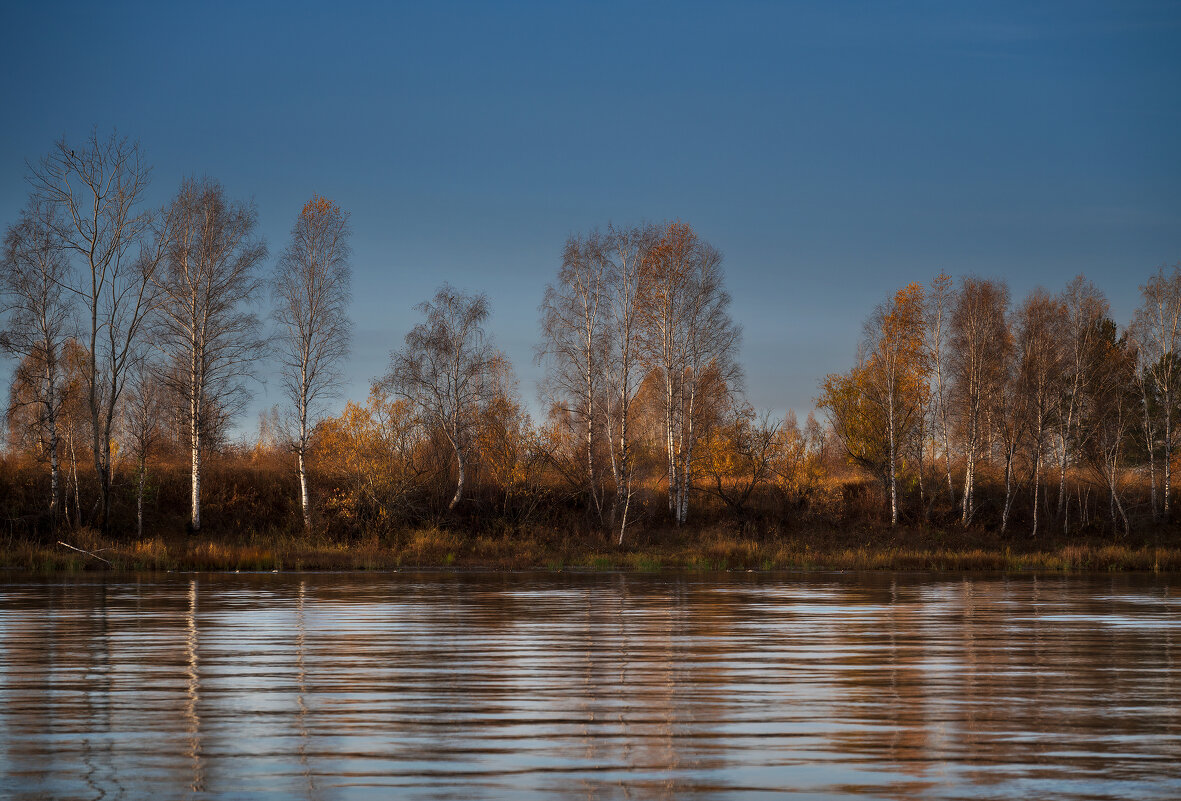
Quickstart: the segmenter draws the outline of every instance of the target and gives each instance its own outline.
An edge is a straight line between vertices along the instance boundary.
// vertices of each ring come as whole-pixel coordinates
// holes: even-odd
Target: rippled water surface
[[[1034,577],[814,574],[639,575],[400,573],[31,577],[0,574],[0,798],[87,799],[217,797],[388,798],[812,798],[1181,798],[1181,600],[1174,577]]]

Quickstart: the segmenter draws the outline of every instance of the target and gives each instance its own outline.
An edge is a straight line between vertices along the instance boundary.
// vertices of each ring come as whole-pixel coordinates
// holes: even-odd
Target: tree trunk
[[[893,389],[891,385],[887,402],[888,408],[888,435],[890,480],[889,484],[891,511],[891,526],[897,526],[897,480],[896,457],[895,418]]]
[[[962,502],[962,516],[961,521],[963,526],[967,526],[972,516],[973,510],[972,502],[973,498],[974,468],[977,445],[977,434],[976,429],[978,422],[973,411],[969,424],[968,447],[966,455],[964,490]]]
[[[58,452],[59,444],[56,422],[56,415],[51,411],[47,416],[47,423],[49,431],[50,469],[50,495],[49,510],[51,525],[56,529],[57,522],[60,476],[60,469]]]
[[[1005,445],[1006,454],[1005,465],[1005,499],[1002,514],[1001,534],[1005,533],[1011,510],[1012,498],[1012,470],[1013,450],[1007,445]]]
[[[622,499],[622,511],[620,522],[618,544],[622,545],[627,525],[632,491],[631,456],[628,441],[628,424],[629,420],[628,405],[626,401],[627,385],[625,372],[621,394],[619,436],[619,460],[617,490],[617,503]]]
[[[677,455],[674,441],[673,420],[673,403],[674,395],[671,375],[666,379],[666,408],[665,412],[666,446],[669,480],[668,501],[670,514],[675,517],[677,513]]]
[[[591,504],[591,509],[598,517],[601,525],[603,521],[602,505],[599,495],[595,477],[593,451],[593,417],[591,401],[588,393],[586,414],[585,439],[587,475]]]
[[[91,320],[88,386],[88,404],[91,417],[92,449],[95,468],[99,486],[100,504],[104,514],[106,509],[105,494],[106,482],[100,444],[101,437],[100,410],[97,385],[100,377],[97,366],[97,345],[99,329],[98,318],[98,306],[95,302],[90,309]],[[92,284],[96,273],[92,253],[91,264]],[[105,519],[99,521],[101,530],[105,533]],[[92,296],[96,296],[97,291],[92,286]],[[80,514],[80,506],[76,509]]]
[[[682,428],[684,432],[684,460],[681,468],[679,501],[677,519],[677,526],[683,525],[687,521],[688,501],[690,485],[693,445],[693,428],[695,405],[696,386],[689,392],[689,405],[686,417],[682,422]],[[695,373],[694,382],[697,377]]]
[[[623,543],[628,520],[631,496],[632,496],[630,475],[627,479],[627,490],[625,494],[619,532],[618,545],[622,545]]]
[[[1071,399],[1068,408],[1066,418],[1059,430],[1061,459],[1060,470],[1060,480],[1058,500],[1058,510],[1063,519],[1063,534],[1069,534],[1069,499],[1067,495],[1066,481],[1068,462],[1068,440],[1073,422],[1074,404],[1074,394],[1078,392],[1078,380],[1076,379],[1073,386]]]
[[[1150,509],[1152,520],[1157,522],[1158,516],[1158,501],[1155,477],[1155,458],[1152,426],[1149,413],[1147,391],[1147,380],[1141,381],[1143,419],[1145,442],[1149,463],[1150,493]]]
[[[465,482],[465,467],[462,453],[455,439],[451,439],[456,458],[458,477],[456,490],[448,506],[448,511],[453,511],[462,499]]]
[[[1113,535],[1118,529],[1119,522],[1116,515],[1123,520],[1125,535],[1128,529],[1128,520],[1124,509],[1118,495],[1118,487],[1120,448],[1118,439],[1115,444],[1107,446],[1104,451],[1105,467],[1105,477],[1109,486],[1109,503]]]
[[[137,538],[143,540],[143,505],[145,489],[146,469],[146,458],[141,454],[138,460],[137,481]]]
[[[307,478],[305,466],[305,446],[302,438],[298,448],[298,469],[301,497],[301,507],[303,522],[305,530],[310,532],[311,526],[309,499]]]
[[[609,463],[613,485],[615,489],[614,496],[608,515],[608,529],[613,531],[616,521],[620,504],[620,491],[621,481],[618,460],[615,448],[614,431],[612,423],[612,413],[608,402],[604,415],[604,431],[608,449]],[[604,492],[604,503],[606,503],[606,496]]]
[[[201,524],[200,494],[201,484],[201,448],[199,419],[200,413],[199,403],[195,392],[190,392],[190,440],[191,462],[191,510],[190,533],[195,534],[199,532]]]
[[[918,417],[918,426],[920,433],[917,439],[917,486],[919,493],[920,507],[922,511],[924,523],[929,522],[929,508],[926,491],[924,473],[927,466],[928,437],[926,427],[926,416],[925,409],[920,409]],[[929,452],[933,460],[936,448],[934,436],[932,430],[929,442],[930,447]]]
[[[1058,509],[1063,518],[1063,534],[1068,533],[1069,500],[1066,495],[1066,478],[1068,453],[1067,448],[1067,429],[1070,418],[1060,431],[1060,478],[1058,498]]]
[[[108,518],[110,483],[109,459],[104,460],[101,445],[98,445],[100,438],[97,434],[94,438],[98,450],[94,456],[99,495],[98,502],[98,517],[96,523],[99,530],[105,535],[108,531]]]
[[[1034,459],[1033,494],[1032,514],[1033,514],[1031,538],[1036,539],[1038,526],[1038,504],[1040,484],[1041,448],[1040,444],[1035,446]],[[1040,433],[1038,442],[1040,443]]]
[[[952,474],[950,436],[947,415],[947,406],[944,396],[942,382],[942,370],[941,363],[937,362],[937,388],[944,445],[946,479],[952,506],[954,508],[955,500],[954,484]]]
[[[1172,391],[1165,391],[1165,419],[1164,442],[1163,488],[1163,518],[1166,523],[1170,522],[1171,512],[1171,457],[1172,445],[1171,422]]]
[[[55,359],[47,337],[46,341],[45,394],[45,403],[46,425],[48,430],[50,469],[50,484],[49,513],[51,526],[56,529],[58,509],[59,477],[57,418],[57,407],[55,371]]]
[[[80,491],[77,470],[77,461],[74,440],[72,435],[69,442],[75,507],[74,506],[75,528],[81,528],[80,497]]]

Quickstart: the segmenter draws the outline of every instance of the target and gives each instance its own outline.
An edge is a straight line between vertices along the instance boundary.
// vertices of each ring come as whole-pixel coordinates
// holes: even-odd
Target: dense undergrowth
[[[705,571],[799,569],[875,570],[1181,571],[1181,548],[1163,543],[1163,536],[1145,536],[1117,544],[1101,540],[1024,542],[993,537],[982,543],[959,532],[925,528],[823,530],[817,529],[787,533],[744,531],[739,525],[718,526],[697,529],[644,531],[622,546],[608,540],[543,529],[476,534],[434,527],[340,540],[318,535],[265,532],[195,537],[181,533],[128,539],[104,537],[89,528],[61,535],[62,540],[93,555],[76,552],[54,541],[10,535],[0,543],[0,559],[5,567],[38,571],[122,570],[154,571],[388,570],[413,567],[426,568],[646,570],[681,569]]]
[[[912,487],[906,499],[911,518],[897,528],[888,526],[879,484],[854,475],[826,480],[803,495],[766,489],[739,511],[700,491],[689,524],[679,528],[670,524],[659,487],[636,497],[633,524],[623,543],[587,511],[584,499],[552,485],[536,496],[507,497],[493,488],[477,486],[461,509],[452,514],[428,493],[401,515],[360,517],[330,500],[337,490],[328,481],[315,500],[319,510],[312,532],[302,530],[294,475],[282,459],[238,455],[208,461],[203,530],[195,536],[186,530],[188,478],[184,463],[158,465],[151,474],[143,537],[136,535],[133,485],[125,475],[117,485],[111,534],[102,535],[82,521],[63,520],[52,530],[43,515],[21,515],[43,493],[43,473],[36,464],[0,461],[1,514],[0,567],[41,571],[118,570],[156,571],[387,570],[403,568],[655,570],[664,569],[721,570],[817,569],[874,570],[1181,571],[1181,538],[1178,527],[1144,520],[1127,535],[1111,524],[1094,489],[1077,479],[1071,482],[1072,514],[1067,534],[1049,502],[1037,536],[1031,536],[1030,521],[1019,510],[1003,534],[997,527],[998,487],[984,482],[974,523],[963,528],[949,499],[930,498]],[[1135,487],[1126,490],[1129,508],[1138,508]],[[94,555],[71,550],[61,541]]]

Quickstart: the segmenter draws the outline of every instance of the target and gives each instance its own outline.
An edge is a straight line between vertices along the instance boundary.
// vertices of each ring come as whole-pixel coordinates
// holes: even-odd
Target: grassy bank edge
[[[286,534],[255,534],[235,538],[153,537],[130,541],[106,540],[91,531],[40,541],[11,538],[0,540],[0,568],[40,572],[121,571],[164,571],[383,570],[429,568],[659,571],[663,569],[712,571],[746,569],[1098,572],[1181,572],[1181,548],[1149,542],[1110,543],[994,542],[973,547],[958,541],[955,532],[936,531],[848,532],[836,538],[828,531],[766,537],[745,537],[730,531],[708,530],[674,536],[651,535],[622,546],[552,532],[519,536],[472,535],[438,528],[426,528],[348,542],[334,542]],[[58,539],[89,554],[59,544]]]

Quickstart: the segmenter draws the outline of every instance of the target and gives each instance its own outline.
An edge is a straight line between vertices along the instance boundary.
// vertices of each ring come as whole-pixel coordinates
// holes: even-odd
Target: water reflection
[[[200,719],[198,714],[199,690],[198,662],[197,595],[197,580],[192,578],[189,587],[189,607],[186,619],[186,652],[187,670],[185,719],[188,736],[188,754],[192,769],[190,788],[193,792],[203,791],[200,736]]]
[[[694,576],[439,573],[0,578],[0,796],[7,798],[231,797],[372,798],[754,798],[795,792],[807,797],[945,798],[1172,798],[1181,796],[1181,713],[1175,642],[1181,622],[1181,603],[1164,577],[1025,577],[813,574]]]

